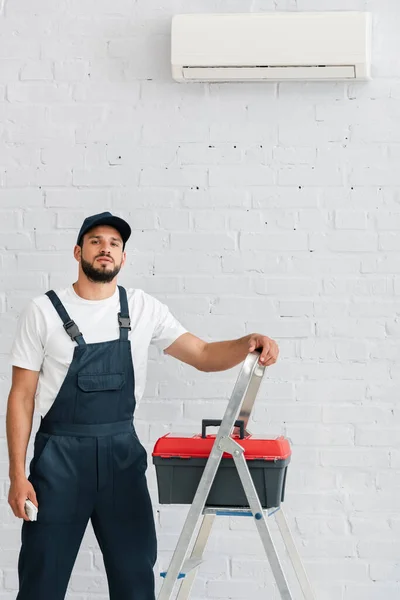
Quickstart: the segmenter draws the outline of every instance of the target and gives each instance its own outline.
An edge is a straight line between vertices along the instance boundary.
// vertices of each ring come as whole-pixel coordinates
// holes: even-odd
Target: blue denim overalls
[[[157,546],[153,513],[146,480],[147,455],[137,436],[133,424],[135,379],[129,338],[130,322],[126,291],[118,285],[120,301],[119,321],[120,338],[112,341],[87,344],[77,326],[70,318],[57,295],[52,290],[46,293],[63,322],[67,334],[77,343],[67,375],[52,406],[41,421],[34,443],[34,455],[30,464],[29,478],[36,492],[39,508],[37,521],[22,523],[22,544],[18,564],[20,586],[17,600],[63,600],[74,564],[89,518],[101,550],[108,582],[110,600],[155,600],[153,568],[156,560]],[[87,585],[92,584],[95,592],[97,571],[88,563]],[[81,591],[91,592],[85,586]]]

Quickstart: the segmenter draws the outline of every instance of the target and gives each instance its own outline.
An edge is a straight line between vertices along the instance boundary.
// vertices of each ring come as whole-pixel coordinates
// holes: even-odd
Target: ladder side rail
[[[253,377],[261,377],[264,373],[265,368],[258,368],[259,351],[255,351],[248,354],[243,364],[227,407],[211,451],[185,522],[157,600],[170,600],[177,578],[181,570],[197,524],[203,510],[222,457],[221,440],[230,435],[247,391]]]

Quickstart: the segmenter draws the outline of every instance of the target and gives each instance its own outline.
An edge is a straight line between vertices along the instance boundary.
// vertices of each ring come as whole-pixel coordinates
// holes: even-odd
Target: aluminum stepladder
[[[253,518],[260,536],[282,600],[294,600],[284,573],[270,533],[265,514],[252,479],[243,452],[243,448],[230,436],[237,420],[242,420],[246,428],[265,369],[258,361],[260,354],[257,350],[248,354],[243,364],[200,481],[167,572],[162,574],[164,580],[157,600],[172,600],[175,585],[179,579],[180,587],[175,596],[176,600],[188,600],[197,570],[202,561],[203,554],[215,517],[219,515],[228,516],[249,516]],[[224,452],[231,453],[249,504],[249,508],[219,508],[204,507]],[[268,516],[274,515],[305,600],[315,600],[315,598],[282,508],[280,507],[269,511]],[[203,519],[191,552],[190,557],[186,559],[196,528],[202,515]]]

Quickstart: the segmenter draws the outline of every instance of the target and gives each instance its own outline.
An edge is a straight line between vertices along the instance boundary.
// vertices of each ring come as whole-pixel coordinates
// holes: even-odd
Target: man
[[[277,361],[278,345],[266,336],[254,334],[232,341],[207,343],[185,330],[164,304],[140,290],[117,287],[117,276],[126,261],[125,245],[132,232],[128,223],[107,211],[84,219],[73,254],[79,265],[78,281],[58,292],[50,291],[32,301],[21,316],[11,355],[13,376],[7,411],[7,435],[10,463],[9,503],[16,517],[22,518],[22,544],[18,561],[19,589],[17,600],[64,600],[72,569],[90,517],[103,557],[111,600],[154,600],[153,568],[156,560],[156,540],[153,516],[146,480],[147,456],[134,430],[133,417],[136,403],[144,392],[148,346],[155,342],[165,353],[204,371],[216,371],[228,369],[243,361],[248,353],[261,348],[260,363],[267,366]],[[35,408],[42,416],[35,439],[29,477],[25,475],[25,461]],[[23,508],[27,498],[38,508],[37,520],[30,522]]]

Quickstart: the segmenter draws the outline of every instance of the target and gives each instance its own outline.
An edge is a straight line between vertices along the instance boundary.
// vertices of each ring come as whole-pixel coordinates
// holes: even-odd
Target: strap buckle
[[[131,330],[130,323],[131,323],[130,318],[129,316],[122,316],[121,313],[118,313],[118,320],[120,328],[125,328],[129,330],[130,331]]]
[[[73,341],[75,341],[77,337],[81,336],[82,334],[79,329],[79,328],[74,321],[70,320],[69,321],[63,324],[63,326],[67,333]]]

